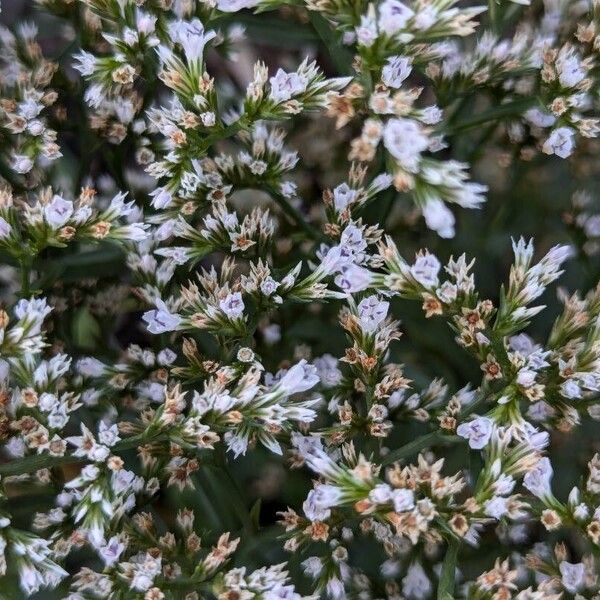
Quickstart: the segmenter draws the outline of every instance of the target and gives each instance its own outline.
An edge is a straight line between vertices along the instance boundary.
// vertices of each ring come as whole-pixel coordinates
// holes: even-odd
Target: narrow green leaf
[[[418,438],[396,450],[389,452],[382,460],[382,465],[388,465],[400,460],[411,456],[426,448],[436,445],[442,445],[458,443],[465,440],[459,436],[447,435],[437,431]]]
[[[460,544],[459,540],[455,538],[450,539],[442,567],[439,582],[437,596],[437,600],[453,600],[453,596],[455,584],[455,576],[456,566]]]
[[[262,499],[259,497],[252,507],[250,511],[250,516],[255,529],[258,530],[260,527],[260,512],[262,503]]]

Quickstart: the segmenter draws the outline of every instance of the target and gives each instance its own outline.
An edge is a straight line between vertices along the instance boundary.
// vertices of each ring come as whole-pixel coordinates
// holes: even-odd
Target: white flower
[[[149,230],[150,225],[146,223],[133,223],[122,227],[119,230],[119,237],[128,240],[135,242],[143,241],[149,237],[148,228]]]
[[[531,470],[526,473],[523,480],[523,484],[526,489],[539,498],[543,498],[551,494],[550,482],[553,474],[553,470],[550,461],[547,457],[544,457],[539,460],[534,469]]]
[[[387,483],[382,483],[375,486],[369,493],[369,500],[377,504],[384,504],[390,502],[392,498],[392,488]]]
[[[212,31],[205,32],[202,22],[199,19],[195,18],[190,21],[178,21],[170,24],[169,28],[169,32],[173,41],[180,44],[183,48],[186,58],[190,61],[201,59],[205,44],[215,37],[216,33]]]
[[[356,191],[352,189],[345,183],[343,183],[335,188],[333,191],[334,201],[334,206],[337,212],[341,212],[346,209],[349,204],[353,202],[356,196]]]
[[[574,142],[575,131],[569,127],[558,127],[560,128],[554,129],[542,146],[542,151],[546,154],[555,154],[561,158],[566,158],[571,155],[575,147],[575,140]]]
[[[94,55],[90,53],[85,51],[81,51],[80,53],[74,56],[74,58],[77,62],[72,65],[78,71],[84,76],[89,76],[93,74],[95,69],[97,59]]]
[[[302,93],[306,90],[307,84],[306,78],[295,72],[287,73],[279,68],[274,77],[271,77],[269,81],[271,88],[269,98],[277,104],[290,100],[293,97]]]
[[[420,5],[419,9],[414,18],[414,23],[416,28],[420,30],[428,29],[434,25],[438,19],[438,11],[436,6],[430,5]]]
[[[278,387],[287,395],[290,395],[308,390],[315,386],[319,381],[316,367],[307,363],[306,359],[303,359],[288,370],[282,377],[278,383]]]
[[[32,159],[25,155],[21,155],[15,154],[13,157],[12,167],[17,173],[24,174],[28,173],[33,167],[33,163]]]
[[[279,325],[274,323],[268,325],[262,329],[262,333],[265,341],[268,345],[272,345],[277,343],[281,338],[281,329]]]
[[[230,293],[223,299],[219,302],[219,306],[229,319],[235,320],[242,316],[245,306],[240,292],[233,292],[235,293]]]
[[[528,388],[535,384],[536,372],[525,368],[523,368],[518,371],[516,382],[521,386],[525,388]]]
[[[371,285],[372,279],[372,273],[367,269],[355,264],[352,264],[347,266],[342,267],[340,274],[336,276],[334,281],[341,289],[350,294],[363,291]]]
[[[118,433],[118,428],[116,424],[108,425],[102,420],[99,425],[98,436],[99,442],[107,446],[111,447],[121,439]]]
[[[104,546],[99,549],[99,554],[107,567],[114,565],[118,560],[120,556],[125,549],[125,546],[117,536],[112,536]]]
[[[414,264],[410,269],[410,272],[412,276],[418,283],[427,288],[436,288],[439,282],[438,276],[441,266],[440,261],[432,254],[426,253],[417,257]]]
[[[136,26],[139,33],[145,34],[149,34],[155,31],[157,17],[141,10],[137,8],[136,15]]]
[[[337,505],[341,499],[342,495],[342,490],[337,486],[326,484],[319,484],[312,490],[308,494],[303,506],[304,514],[312,521],[325,521],[331,514],[330,508]]]
[[[148,311],[141,317],[147,324],[148,332],[155,334],[159,334],[175,330],[181,322],[181,317],[175,313],[171,313],[165,303],[161,300],[157,298],[156,303],[157,309]]]
[[[255,7],[258,3],[258,0],[218,0],[217,5],[218,10],[225,12],[236,12],[243,9]]]
[[[443,238],[450,238],[454,237],[455,231],[455,220],[454,216],[445,203],[437,198],[431,198],[425,205],[422,210],[428,228],[436,232]]]
[[[399,56],[393,56],[388,58],[382,72],[382,82],[389,87],[395,88],[399,88],[404,80],[410,75],[412,69],[411,64],[411,60],[409,57]]]
[[[409,19],[414,15],[414,11],[398,0],[385,0],[379,7],[379,26],[381,30],[390,35],[393,35],[405,27]]]
[[[490,500],[486,501],[484,507],[484,511],[486,515],[496,519],[499,519],[505,515],[508,511],[507,503],[507,499],[503,497],[499,496],[493,496]]]
[[[511,493],[515,486],[516,482],[513,477],[502,472],[494,481],[492,486],[496,494],[503,496],[507,495]]]
[[[558,74],[560,83],[563,87],[572,88],[576,86],[586,77],[586,70],[581,66],[581,62],[578,56],[572,53],[565,54],[561,52],[556,62],[556,67]]]
[[[169,191],[162,187],[158,187],[149,194],[152,198],[151,205],[158,210],[168,208],[172,204],[173,198],[172,194]]]
[[[9,237],[12,231],[12,227],[4,218],[0,217],[0,239],[5,239]]]
[[[358,306],[358,314],[363,331],[369,333],[373,333],[377,328],[381,322],[385,320],[389,307],[389,302],[380,300],[376,295],[371,295],[360,302]]]
[[[89,377],[98,377],[102,375],[106,370],[106,366],[100,361],[92,357],[85,357],[78,360],[76,366],[79,373],[84,376]]]
[[[478,417],[468,422],[459,425],[457,429],[457,434],[469,441],[469,446],[473,449],[481,449],[487,445],[491,437],[493,429],[493,421],[487,417]]]
[[[169,348],[165,348],[158,353],[157,358],[157,364],[164,366],[170,365],[177,359],[177,354]]]
[[[279,283],[269,276],[265,280],[261,282],[260,287],[261,292],[266,296],[270,296],[275,293],[279,285]]]
[[[102,462],[106,460],[110,454],[108,447],[97,443],[91,431],[82,423],[80,425],[82,436],[71,436],[66,438],[65,440],[77,448],[73,453],[74,456],[79,457],[85,457],[95,462]],[[81,475],[84,475],[83,470]]]
[[[308,576],[316,580],[320,575],[323,569],[323,564],[321,558],[314,556],[310,557],[301,563],[304,573]]]
[[[73,214],[73,202],[65,199],[58,195],[54,195],[50,203],[44,207],[44,215],[47,223],[54,229],[59,229],[65,225]]]
[[[579,385],[574,379],[568,379],[561,384],[560,389],[561,395],[569,399],[574,399],[582,397],[582,391]]]
[[[317,370],[319,378],[323,387],[328,388],[334,387],[340,383],[342,379],[342,374],[338,366],[338,359],[330,354],[324,354],[324,355],[314,360],[313,363]]]
[[[423,600],[431,595],[432,586],[420,563],[414,562],[409,567],[406,575],[402,580],[402,592],[404,596],[412,600]]]
[[[404,512],[410,510],[414,508],[414,494],[412,490],[406,489],[395,489],[392,494],[392,501],[394,505],[394,510],[397,512]]]
[[[538,108],[532,108],[527,111],[524,115],[527,120],[537,127],[542,128],[550,127],[556,122],[556,118],[550,113],[543,111]]]
[[[423,109],[420,118],[422,122],[429,125],[433,125],[438,123],[442,120],[443,116],[443,111],[439,107],[435,106],[430,106]]]
[[[419,123],[411,119],[403,118],[392,118],[385,125],[383,137],[385,147],[404,169],[413,172],[417,170],[422,152],[427,149],[429,142],[428,138],[423,132]]]
[[[363,15],[361,18],[360,25],[356,27],[355,31],[358,44],[367,47],[371,46],[377,38],[377,25],[374,19],[367,15]]]
[[[559,565],[559,569],[561,574],[561,581],[566,590],[572,594],[576,594],[584,585],[585,579],[585,565],[582,563],[573,564],[563,560]]]

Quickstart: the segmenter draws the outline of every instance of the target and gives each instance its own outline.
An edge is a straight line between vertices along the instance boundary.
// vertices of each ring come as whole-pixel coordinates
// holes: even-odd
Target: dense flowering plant
[[[600,394],[600,211],[598,197],[600,114],[600,0],[269,0],[3,0],[0,43],[0,598],[141,600],[258,599],[523,600],[600,599]]]

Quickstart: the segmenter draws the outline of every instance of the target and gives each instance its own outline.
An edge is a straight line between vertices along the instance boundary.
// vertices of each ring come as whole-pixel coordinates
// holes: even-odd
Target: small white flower
[[[432,254],[426,253],[423,255],[418,256],[410,270],[411,275],[418,283],[427,288],[436,288],[439,282],[438,276],[441,266],[440,261]]]
[[[307,88],[307,79],[295,72],[287,73],[279,68],[274,77],[271,77],[269,81],[271,87],[269,97],[272,101],[278,104],[289,100],[293,97],[303,93]]]
[[[352,189],[345,183],[343,183],[335,188],[333,191],[334,201],[334,206],[337,212],[341,212],[347,208],[349,204],[353,202],[356,196],[356,191]]]
[[[236,12],[246,8],[252,8],[257,5],[259,0],[218,0],[217,5],[218,10],[229,13]]]
[[[0,240],[8,238],[11,234],[12,230],[12,226],[2,217],[0,217]]]
[[[155,334],[159,334],[175,330],[181,322],[181,317],[175,313],[171,313],[165,303],[158,298],[156,302],[157,309],[148,311],[141,317],[147,324],[148,332]]]
[[[362,329],[368,333],[373,333],[382,321],[384,321],[387,315],[389,307],[389,302],[380,300],[375,294],[362,300],[358,306],[358,314]]]
[[[553,470],[550,461],[547,457],[543,457],[538,462],[534,469],[527,472],[523,480],[523,486],[534,495],[540,498],[543,498],[551,494],[550,482],[553,474]]]
[[[97,60],[95,56],[87,51],[82,51],[78,54],[73,56],[76,61],[72,66],[84,76],[89,76],[93,74],[95,69]]]
[[[107,567],[113,566],[118,560],[120,556],[125,549],[125,546],[118,537],[114,536],[108,540],[105,546],[101,547],[99,551],[99,554]]]
[[[507,499],[503,497],[499,496],[495,496],[489,500],[485,502],[484,509],[485,514],[493,518],[498,519],[502,518],[508,511],[507,503]]]
[[[385,85],[392,88],[400,88],[402,83],[410,74],[412,69],[410,57],[394,56],[387,59],[386,63],[382,71],[382,80]]]
[[[223,299],[219,303],[219,307],[229,319],[235,320],[241,317],[243,314],[245,306],[240,292],[233,292],[235,293],[230,293]]]
[[[351,264],[341,268],[341,273],[335,277],[335,284],[348,294],[356,293],[365,290],[371,285],[372,279],[372,274],[369,270],[355,264]]]
[[[425,573],[420,563],[414,562],[409,567],[405,576],[402,580],[402,591],[403,595],[411,600],[423,600],[431,595],[432,587],[431,582]]]
[[[308,390],[315,386],[319,381],[316,367],[307,363],[306,359],[303,359],[292,367],[283,375],[278,384],[278,387],[283,390],[286,395],[290,395]]]
[[[385,0],[379,7],[379,26],[381,30],[390,35],[397,33],[405,27],[407,23],[414,14],[414,11],[398,0]]]
[[[385,124],[383,139],[386,148],[394,158],[396,158],[399,165],[408,171],[413,172],[417,170],[421,157],[421,153],[427,149],[429,144],[428,138],[423,132],[421,127],[418,122],[411,119],[403,118],[392,118]]]
[[[172,204],[173,198],[172,194],[164,188],[160,187],[154,190],[149,194],[152,198],[151,204],[155,208],[160,210],[167,208]]]
[[[199,19],[195,18],[190,21],[178,21],[170,24],[169,28],[169,32],[173,41],[180,44],[183,48],[186,58],[190,61],[195,61],[201,58],[205,47],[206,43],[215,37],[216,33],[212,31],[205,32],[202,22]]]
[[[582,397],[582,391],[578,383],[573,379],[568,379],[562,383],[560,387],[560,391],[563,396],[569,399],[574,399]]]
[[[328,388],[334,387],[340,383],[342,379],[342,374],[338,366],[338,359],[330,354],[324,354],[324,355],[314,360],[313,363],[317,370],[319,378],[323,387]]]
[[[469,446],[473,449],[481,449],[485,447],[489,441],[491,437],[493,429],[493,421],[487,417],[478,417],[468,422],[459,425],[456,431],[458,435],[468,440],[469,442]]]
[[[576,594],[584,585],[585,579],[585,565],[582,563],[573,564],[563,560],[559,565],[559,569],[561,574],[561,581],[566,590],[572,594]]]
[[[425,205],[422,210],[428,228],[437,232],[440,237],[445,238],[452,238],[455,234],[455,220],[454,216],[445,203],[437,198],[431,198]]]
[[[369,48],[377,38],[377,25],[374,19],[367,15],[362,15],[360,23],[355,29],[356,37],[358,44]]]
[[[111,447],[121,439],[118,433],[118,428],[116,424],[108,425],[102,420],[99,425],[98,436],[98,440],[103,444],[109,447]]]
[[[375,486],[369,493],[369,500],[377,504],[385,504],[391,501],[393,489],[386,483],[382,483]]]
[[[582,66],[579,57],[573,53],[566,54],[561,52],[556,62],[556,67],[558,74],[560,83],[563,87],[572,88],[578,85],[586,76],[586,71]]]
[[[17,173],[24,174],[28,173],[33,167],[33,163],[32,159],[25,155],[21,155],[15,154],[13,157],[12,167]]]
[[[54,195],[50,203],[44,207],[44,215],[47,223],[55,230],[64,226],[69,220],[73,214],[73,202],[65,199],[58,195]]]
[[[543,145],[542,150],[545,154],[555,154],[561,158],[566,158],[571,155],[575,147],[575,140],[574,142],[575,131],[569,127],[560,127],[552,131],[552,132]]]
[[[412,490],[406,489],[395,489],[392,494],[392,501],[394,505],[394,510],[397,512],[403,512],[408,511],[413,509],[415,505],[414,500],[414,494]]]

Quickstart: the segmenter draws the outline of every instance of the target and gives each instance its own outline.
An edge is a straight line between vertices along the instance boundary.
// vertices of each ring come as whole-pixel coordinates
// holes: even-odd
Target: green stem
[[[451,600],[453,596],[455,584],[455,573],[460,541],[455,538],[450,539],[442,567],[439,582],[437,594],[437,600]]]
[[[69,464],[75,464],[89,461],[84,457],[76,457],[72,455],[59,456],[45,455],[26,456],[0,465],[0,476],[7,476],[18,475],[26,473],[32,473],[40,469],[54,467]],[[112,446],[111,451],[116,454],[118,452],[133,448],[145,443],[158,441],[169,438],[167,433],[160,433],[149,436],[145,433],[125,439]]]
[[[215,451],[216,464],[214,467],[223,477],[219,478],[218,483],[225,492],[227,496],[227,500],[232,504],[238,517],[239,517],[246,532],[251,534],[255,532],[255,528],[253,520],[244,498],[242,490],[230,470],[224,446],[222,446]]]
[[[497,107],[486,110],[472,118],[453,124],[448,125],[442,129],[442,133],[448,135],[452,135],[473,129],[490,122],[520,115],[528,109],[535,106],[540,103],[537,97],[533,96],[524,98],[503,104]]]
[[[26,260],[21,260],[20,264],[21,284],[21,295],[24,299],[30,295],[30,281],[31,267],[30,263]]]
[[[308,222],[305,216],[301,214],[299,210],[294,207],[272,184],[264,184],[263,189],[270,194],[273,199],[280,207],[284,213],[312,239],[316,241],[328,241],[328,238],[320,231]]]
[[[490,28],[494,33],[498,33],[499,26],[498,19],[498,7],[497,0],[488,0],[488,13]]]
[[[445,434],[440,431],[436,431],[420,437],[393,451],[384,456],[381,462],[384,467],[397,461],[411,456],[428,447],[436,445],[443,445],[460,443],[465,441],[462,437]]]

